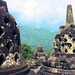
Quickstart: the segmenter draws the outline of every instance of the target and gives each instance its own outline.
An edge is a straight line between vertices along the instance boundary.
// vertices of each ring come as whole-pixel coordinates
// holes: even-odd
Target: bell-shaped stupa
[[[65,26],[61,26],[59,30],[59,33],[55,36],[54,41],[53,51],[51,53],[49,57],[45,63],[44,61],[44,64],[40,69],[38,73],[40,75],[75,75],[75,25],[73,20],[73,16],[72,7],[71,5],[68,5],[67,8],[66,23],[66,25]]]
[[[0,0],[0,75],[34,75],[34,73],[33,72],[29,70],[29,67],[24,60],[23,56],[22,58],[21,48],[20,39],[20,35],[19,31],[18,26],[14,18],[10,15],[8,11],[6,2],[2,0]]]

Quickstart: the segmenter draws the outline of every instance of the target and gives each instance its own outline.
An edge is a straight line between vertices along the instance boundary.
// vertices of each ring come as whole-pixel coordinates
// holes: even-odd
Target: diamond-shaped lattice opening
[[[2,28],[0,26],[0,37],[3,32],[4,32]]]
[[[6,16],[4,20],[5,23],[9,23],[10,21]]]
[[[56,44],[57,47],[60,45]]]
[[[60,37],[59,39],[60,43],[62,41]]]
[[[62,52],[60,51],[62,50],[58,49],[59,52]]]
[[[67,43],[68,47],[71,48],[72,44],[71,43]]]
[[[68,52],[66,48],[65,50],[66,54]]]
[[[75,53],[75,49],[74,48],[73,53]]]
[[[71,34],[67,35],[71,38],[72,38],[72,35]]]
[[[61,36],[64,37],[64,34]]]
[[[17,53],[14,58],[14,59],[17,63],[17,60],[19,57]]]
[[[9,41],[6,46],[9,51],[10,47],[11,49],[12,43]]]
[[[64,43],[63,43],[60,45],[64,47]]]
[[[64,42],[67,42],[67,39],[65,37]]]
[[[2,65],[5,60],[4,56],[2,55],[0,55],[0,67]]]
[[[72,41],[75,42],[75,38],[73,38]]]

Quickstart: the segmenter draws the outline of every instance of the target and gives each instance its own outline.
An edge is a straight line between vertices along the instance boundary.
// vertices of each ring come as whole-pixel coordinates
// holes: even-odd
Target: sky
[[[59,31],[59,26],[65,25],[66,23],[66,9],[68,4],[71,4],[73,9],[73,15],[75,20],[75,0],[3,0],[7,2],[9,12],[16,20],[17,24],[21,26],[30,27],[38,29],[44,29],[52,32],[56,32]]]

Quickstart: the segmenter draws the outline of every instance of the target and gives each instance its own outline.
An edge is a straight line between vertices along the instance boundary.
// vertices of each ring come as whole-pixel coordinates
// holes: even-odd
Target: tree
[[[50,50],[48,50],[48,57],[50,54]]]
[[[25,59],[25,60],[29,60],[33,54],[34,51],[32,50],[30,46],[25,43],[23,43],[22,45],[21,43],[22,54]]]

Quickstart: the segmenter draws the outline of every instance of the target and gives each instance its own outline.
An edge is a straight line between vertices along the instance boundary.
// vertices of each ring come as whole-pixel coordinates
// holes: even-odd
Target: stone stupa
[[[31,58],[30,62],[29,62],[31,66],[31,70],[33,70],[36,74],[43,63],[45,61],[46,61],[47,56],[46,52],[44,52],[42,48],[41,44],[40,42],[37,48],[36,52],[33,53],[33,57],[32,55]]]
[[[35,74],[31,71],[30,71],[29,67],[24,60],[23,56],[22,58],[21,48],[20,39],[20,35],[19,31],[18,26],[14,18],[10,15],[8,11],[6,2],[2,0],[0,0],[0,75],[33,75]]]
[[[68,5],[67,8],[66,23],[66,25],[65,26],[61,26],[59,30],[59,32],[55,37],[54,41],[54,45],[53,50],[50,55],[46,62],[45,61],[42,67],[41,67],[38,73],[38,75],[75,75],[75,25],[73,20],[73,16],[72,7],[71,5]]]
[[[39,43],[38,47],[36,51],[36,52],[33,53],[33,57],[32,55],[31,58],[32,60],[45,59],[47,56],[46,52],[44,52],[42,48],[41,43]]]

